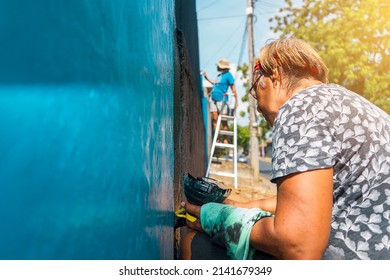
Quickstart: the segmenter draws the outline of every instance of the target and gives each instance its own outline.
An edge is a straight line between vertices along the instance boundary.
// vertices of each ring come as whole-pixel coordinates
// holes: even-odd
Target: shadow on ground
[[[253,171],[251,167],[243,163],[238,163],[238,185],[236,190],[234,184],[234,179],[227,177],[214,175],[210,175],[210,177],[218,180],[224,183],[227,188],[232,188],[232,192],[229,198],[237,201],[244,202],[276,195],[276,185],[270,182],[268,178],[259,174],[258,180],[254,181]],[[213,163],[209,170],[216,171],[226,172],[233,173],[233,162],[229,161],[222,161],[218,163]]]

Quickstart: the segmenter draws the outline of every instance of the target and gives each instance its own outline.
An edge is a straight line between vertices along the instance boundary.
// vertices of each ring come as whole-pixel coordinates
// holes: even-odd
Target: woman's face
[[[262,114],[268,123],[272,126],[277,113],[277,111],[275,115],[275,106],[276,100],[274,100],[275,96],[274,86],[270,76],[265,75],[261,74],[258,74],[252,87],[251,94],[257,101],[257,111]]]

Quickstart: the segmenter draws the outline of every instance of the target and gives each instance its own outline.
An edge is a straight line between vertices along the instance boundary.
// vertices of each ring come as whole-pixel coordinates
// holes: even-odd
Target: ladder
[[[238,186],[237,177],[237,120],[235,116],[231,116],[225,115],[220,114],[218,117],[215,131],[211,150],[209,158],[208,169],[207,167],[206,178],[211,174],[228,177],[234,178],[234,186],[237,191],[237,184]],[[233,172],[231,173],[228,172],[210,171],[210,169],[212,162],[214,152],[216,148],[228,148],[233,150]],[[233,121],[233,131],[221,130],[220,126],[222,120],[227,121]],[[233,136],[233,144],[227,143],[217,143],[218,135]]]

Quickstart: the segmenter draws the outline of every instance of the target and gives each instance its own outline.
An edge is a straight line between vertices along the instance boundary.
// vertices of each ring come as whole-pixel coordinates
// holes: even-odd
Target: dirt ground
[[[236,190],[234,184],[234,179],[229,177],[213,175],[208,176],[224,183],[226,187],[233,189],[230,196],[230,199],[242,202],[258,199],[275,195],[276,193],[276,185],[270,182],[268,178],[265,177],[260,174],[257,181],[254,180],[253,175],[253,170],[247,165],[243,163],[238,163],[238,185]],[[213,163],[209,170],[213,171],[219,171],[233,173],[233,162],[229,161],[222,161],[219,163]]]

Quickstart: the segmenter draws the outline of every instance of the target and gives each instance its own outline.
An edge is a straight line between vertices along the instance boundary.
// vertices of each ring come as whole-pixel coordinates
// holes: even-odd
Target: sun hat
[[[228,60],[223,58],[224,59],[219,60],[219,63],[218,61],[217,66],[221,69],[230,69],[229,62]]]

